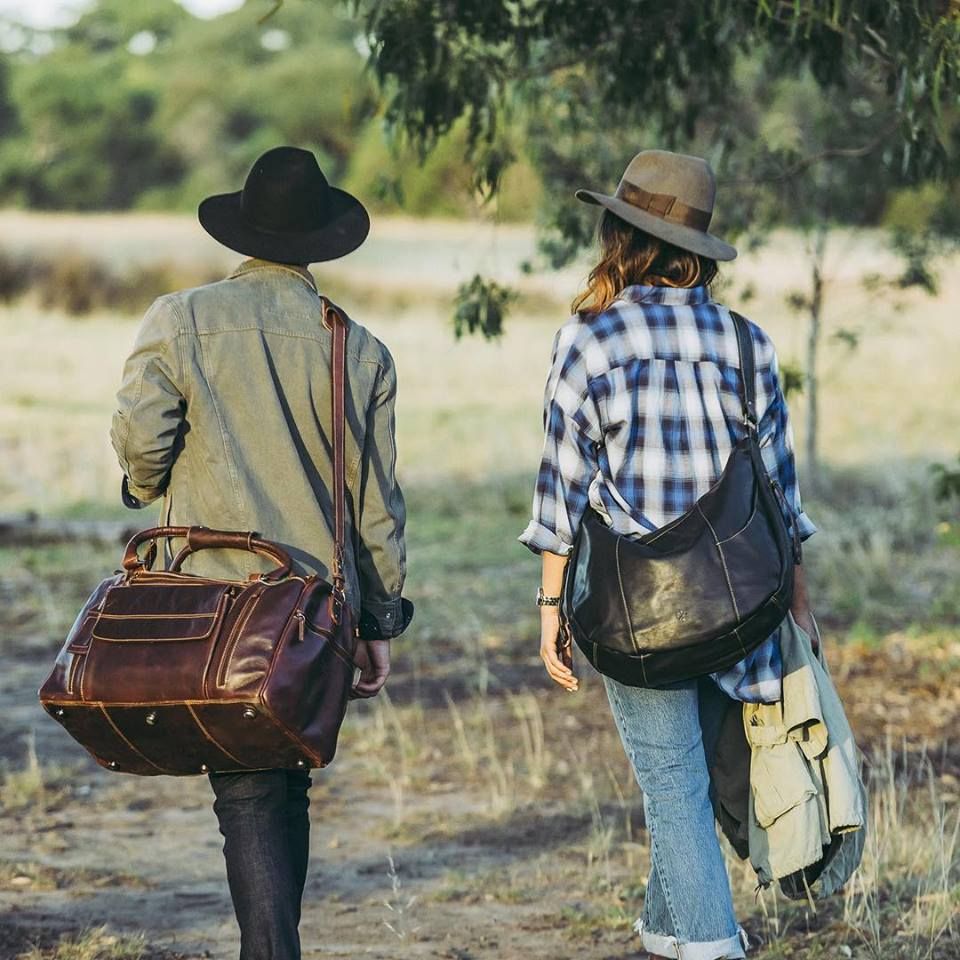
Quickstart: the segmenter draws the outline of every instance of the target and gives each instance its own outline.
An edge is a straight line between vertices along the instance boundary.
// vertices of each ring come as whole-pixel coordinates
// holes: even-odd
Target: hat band
[[[712,213],[689,205],[680,200],[676,196],[651,192],[622,180],[616,191],[616,197],[640,209],[665,220],[703,231],[708,230],[712,217]]]

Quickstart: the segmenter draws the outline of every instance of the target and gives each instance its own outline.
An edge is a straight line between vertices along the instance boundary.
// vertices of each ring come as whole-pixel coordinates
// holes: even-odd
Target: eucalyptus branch
[[[739,186],[767,183],[782,183],[793,179],[811,167],[828,160],[838,158],[853,159],[869,156],[888,142],[889,138],[897,129],[898,122],[894,121],[882,130],[877,137],[865,144],[855,147],[829,147],[803,157],[787,168],[775,174],[765,176],[725,179],[721,181],[724,185]]]
[[[282,7],[284,3],[284,0],[273,0],[273,7],[258,19],[258,25],[262,25],[272,18]]]
[[[890,68],[894,65],[889,56],[885,39],[872,27],[864,25],[864,33],[870,35],[879,50],[866,43],[848,28],[836,22],[818,11],[787,0],[779,0],[774,10],[770,10],[768,14],[774,22],[787,25],[805,20],[830,30],[853,44],[859,52]]]

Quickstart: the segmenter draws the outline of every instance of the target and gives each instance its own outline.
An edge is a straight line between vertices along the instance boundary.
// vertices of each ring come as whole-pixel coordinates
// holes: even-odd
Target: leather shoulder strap
[[[739,354],[742,386],[741,391],[741,401],[743,410],[744,422],[749,430],[755,432],[758,426],[756,410],[756,367],[753,340],[748,323],[744,317],[734,311],[729,311],[735,327]]]
[[[344,564],[345,528],[345,385],[346,343],[348,319],[341,309],[326,298],[321,296],[324,323],[332,332],[331,390],[332,396],[332,441],[333,451],[334,553],[332,569],[333,586],[343,595],[345,591]]]

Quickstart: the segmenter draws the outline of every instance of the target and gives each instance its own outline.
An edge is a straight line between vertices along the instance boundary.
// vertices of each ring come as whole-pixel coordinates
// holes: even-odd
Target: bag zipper
[[[217,686],[221,687],[225,685],[227,670],[241,632],[246,625],[255,607],[263,596],[264,590],[261,590],[256,596],[249,600],[245,608],[238,616],[224,644],[224,650],[218,670],[217,679]]]

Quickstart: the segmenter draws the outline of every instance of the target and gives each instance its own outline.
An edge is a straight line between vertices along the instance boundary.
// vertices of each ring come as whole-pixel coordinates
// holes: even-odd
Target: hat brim
[[[360,201],[345,191],[330,187],[330,213],[325,224],[317,229],[301,232],[281,232],[265,230],[249,223],[243,215],[240,192],[210,196],[202,201],[198,209],[198,217],[203,228],[215,239],[232,250],[245,255],[279,262],[303,264],[332,260],[345,256],[360,246],[368,236],[370,225],[369,215]]]
[[[616,197],[582,189],[576,191],[575,197],[583,202],[604,207],[632,225],[658,238],[681,248],[714,260],[729,261],[738,257],[736,248],[707,232],[665,220]]]

